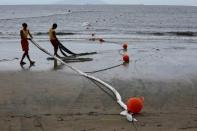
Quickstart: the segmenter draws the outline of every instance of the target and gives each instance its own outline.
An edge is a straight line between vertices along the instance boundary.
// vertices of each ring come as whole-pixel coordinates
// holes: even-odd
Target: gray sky
[[[110,4],[140,4],[155,5],[155,4],[158,5],[190,5],[197,6],[197,0],[101,0],[103,1]],[[55,3],[61,0],[0,0],[0,5],[5,4],[15,4],[13,5],[18,4],[48,4]],[[72,0],[74,1],[76,0]]]

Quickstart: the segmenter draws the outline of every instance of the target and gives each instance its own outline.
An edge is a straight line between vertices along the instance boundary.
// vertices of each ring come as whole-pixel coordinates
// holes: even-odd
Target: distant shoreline
[[[1,6],[50,6],[54,5],[59,6],[167,6],[174,7],[172,6],[177,7],[196,7],[197,5],[152,5],[138,4],[18,4],[14,5],[10,4],[5,4],[0,5]]]

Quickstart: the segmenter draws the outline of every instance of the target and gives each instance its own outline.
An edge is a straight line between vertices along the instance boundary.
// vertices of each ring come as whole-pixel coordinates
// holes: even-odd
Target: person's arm
[[[32,40],[33,37],[29,30],[28,31],[29,35]]]
[[[22,40],[23,38],[23,31],[21,29],[20,34]]]

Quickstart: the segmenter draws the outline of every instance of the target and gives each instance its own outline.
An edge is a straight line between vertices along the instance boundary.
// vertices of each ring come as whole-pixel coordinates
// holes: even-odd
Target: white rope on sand
[[[123,102],[121,97],[118,91],[114,88],[108,84],[101,80],[93,76],[87,74],[67,64],[62,60],[59,58],[53,55],[46,50],[44,49],[39,45],[32,39],[29,40],[38,48],[45,53],[57,60],[71,69],[81,75],[91,80],[97,81],[99,83],[106,87],[113,92],[116,97],[117,101],[117,103],[125,110],[120,113],[120,114],[124,116],[126,116],[127,120],[131,122],[136,121],[138,121],[134,118],[133,118],[132,114],[131,114],[128,112],[126,104]]]

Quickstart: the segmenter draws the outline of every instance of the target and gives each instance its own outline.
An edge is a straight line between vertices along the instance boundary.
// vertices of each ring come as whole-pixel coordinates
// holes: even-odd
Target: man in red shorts
[[[54,55],[58,57],[61,57],[57,54],[59,41],[56,36],[56,32],[55,29],[57,28],[57,24],[55,22],[52,26],[52,27],[49,31],[49,35],[50,41],[54,48]]]
[[[25,23],[22,24],[23,29],[20,31],[21,41],[22,51],[23,49],[24,53],[20,62],[21,65],[27,64],[24,62],[23,61],[26,55],[30,63],[30,65],[33,65],[35,62],[30,59],[28,51],[29,51],[29,46],[28,39],[30,39],[33,38],[31,34],[30,33],[30,32],[27,27],[29,26]],[[30,35],[30,38],[29,37]]]

